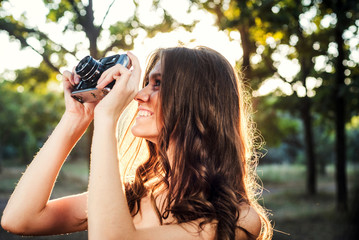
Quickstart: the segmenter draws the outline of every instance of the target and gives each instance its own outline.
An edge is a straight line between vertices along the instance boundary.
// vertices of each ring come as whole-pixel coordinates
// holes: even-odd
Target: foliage
[[[123,22],[119,21],[109,26],[105,24],[109,13],[115,1],[108,3],[108,9],[101,19],[95,19],[93,0],[86,1],[74,0],[55,1],[51,0],[43,0],[43,4],[48,9],[45,17],[47,26],[51,26],[53,30],[47,33],[41,27],[33,26],[26,11],[19,16],[12,15],[11,0],[0,1],[0,32],[6,32],[12,41],[19,41],[22,48],[29,48],[41,56],[43,60],[39,66],[16,70],[15,79],[8,79],[5,74],[1,77],[6,80],[1,82],[1,90],[0,101],[2,105],[1,113],[2,117],[1,148],[4,157],[22,157],[25,162],[29,161],[36,149],[47,136],[51,128],[59,118],[59,114],[63,112],[62,99],[58,92],[51,92],[54,87],[60,90],[57,78],[61,68],[68,65],[68,60],[79,59],[78,52],[87,49],[90,55],[97,59],[104,56],[110,51],[129,50],[133,48],[135,39],[140,31],[148,31],[148,36],[152,37],[158,32],[167,32],[180,25],[164,11],[163,21],[158,24],[149,26],[138,19],[138,1],[132,1],[135,6],[132,16]],[[54,33],[62,35],[60,39],[51,37]],[[71,41],[62,40],[67,36],[71,36]],[[100,49],[98,44],[101,39],[104,44]],[[92,138],[90,133],[85,137]],[[192,26],[184,26],[189,28]]]
[[[66,64],[70,56],[77,58],[76,53],[83,49],[88,48],[91,56],[98,58],[105,56],[107,52],[120,49],[125,50],[129,50],[133,48],[134,40],[138,35],[138,31],[143,30],[149,32],[149,36],[153,36],[158,32],[167,32],[180,25],[164,11],[163,23],[152,26],[148,26],[140,21],[138,17],[138,3],[134,1],[135,8],[132,17],[123,22],[117,22],[106,28],[104,24],[106,22],[108,14],[113,5],[114,1],[108,5],[107,11],[99,23],[95,23],[95,18],[93,6],[93,0],[86,1],[74,0],[55,1],[51,0],[42,0],[48,11],[46,18],[48,25],[56,24],[56,30],[60,32],[65,36],[67,35],[74,36],[72,44],[58,40],[51,39],[49,35],[38,28],[31,26],[25,13],[19,18],[15,19],[12,15],[8,8],[4,8],[5,2],[11,4],[11,0],[4,0],[0,7],[0,31],[5,31],[13,39],[20,41],[22,48],[29,47],[42,56],[43,60],[51,69],[59,72],[59,69]],[[106,47],[100,50],[98,46],[98,40],[109,34],[106,38]],[[76,36],[83,36],[84,33],[88,41],[83,41],[83,38],[77,38]]]
[[[1,137],[0,144],[0,158],[8,158],[21,157],[22,161],[26,163],[30,161],[34,153],[35,153],[52,130],[54,126],[59,119],[64,107],[61,101],[58,101],[59,97],[59,93],[51,92],[44,94],[37,94],[23,90],[23,86],[5,81],[0,83],[0,123],[1,127],[0,132]]]
[[[238,64],[243,73],[243,79],[249,82],[252,88],[257,90],[261,82],[273,75],[273,69],[271,68],[273,61],[268,54],[262,54],[263,52],[258,51],[258,47],[265,44],[267,37],[273,37],[277,40],[283,37],[281,31],[272,31],[267,27],[275,23],[271,9],[276,1],[250,0],[238,1],[216,0],[203,1],[197,0],[191,0],[192,3],[198,6],[205,9],[214,15],[217,19],[216,24],[220,30],[225,30],[230,34],[233,31],[239,32],[243,51],[243,55]],[[252,57],[256,55],[260,56],[262,59],[261,64],[252,64]]]
[[[288,113],[284,107],[280,105],[282,104],[281,97],[277,96],[263,96],[254,98],[255,110],[254,120],[257,124],[258,129],[260,129],[262,135],[266,142],[266,147],[276,147],[285,141],[286,137],[297,134],[300,128],[300,124],[299,119],[294,117]]]

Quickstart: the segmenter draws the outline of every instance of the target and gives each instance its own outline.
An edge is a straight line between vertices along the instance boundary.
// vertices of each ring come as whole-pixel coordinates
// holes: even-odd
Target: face
[[[159,60],[150,73],[147,85],[141,90],[138,93],[135,97],[135,99],[138,103],[138,114],[134,125],[131,130],[133,135],[137,137],[141,137],[146,139],[154,143],[157,143],[157,138],[162,127],[162,123],[160,119],[160,115],[157,104],[158,104],[158,96],[162,79],[161,74],[161,63]]]

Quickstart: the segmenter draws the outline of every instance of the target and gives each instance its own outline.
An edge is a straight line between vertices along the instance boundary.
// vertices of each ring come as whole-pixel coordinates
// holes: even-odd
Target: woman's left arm
[[[114,79],[116,83],[106,97],[102,99],[95,108],[94,127],[90,168],[90,172],[88,192],[88,229],[89,239],[119,239],[120,234],[132,232],[135,230],[127,204],[119,171],[119,164],[116,134],[117,122],[122,112],[135,96],[138,91],[141,70],[137,59],[133,54],[129,53],[132,63],[133,69],[132,71],[119,64],[109,69],[102,74],[98,82],[97,88],[102,88]]]
[[[130,233],[135,230],[124,193],[123,186],[119,171],[119,161],[117,155],[117,141],[115,133],[117,121],[109,120],[95,117],[94,130],[90,170],[89,186],[88,193],[88,231],[90,240],[99,239],[122,239],[118,236],[127,236],[122,233]]]

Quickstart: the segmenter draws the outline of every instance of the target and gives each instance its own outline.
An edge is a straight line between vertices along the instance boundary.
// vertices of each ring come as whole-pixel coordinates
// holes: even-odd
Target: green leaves
[[[0,32],[6,32],[10,37],[10,41],[19,41],[22,48],[30,48],[41,56],[43,60],[39,66],[20,69],[14,71],[15,79],[1,79],[0,84],[0,119],[1,128],[0,153],[8,151],[12,157],[22,157],[24,161],[29,161],[58,120],[63,111],[63,101],[62,94],[58,92],[60,83],[57,78],[61,68],[68,67],[68,61],[80,58],[86,51],[96,59],[104,56],[110,51],[129,50],[134,48],[134,40],[141,29],[147,31],[150,38],[159,32],[169,32],[180,25],[164,10],[163,19],[159,24],[149,26],[139,21],[138,12],[139,5],[134,0],[135,8],[132,16],[123,22],[119,21],[112,23],[110,27],[104,23],[109,12],[114,2],[102,2],[108,5],[106,13],[102,16],[96,16],[93,7],[93,0],[86,1],[76,0],[43,0],[43,6],[48,10],[43,12],[45,21],[39,24],[31,21],[27,10],[19,14],[13,14],[13,1],[0,1]],[[160,7],[160,0],[154,0],[154,6]],[[182,25],[190,29],[190,25]],[[101,49],[97,46],[101,42]]]
[[[24,163],[28,163],[32,158],[33,154],[35,153],[52,130],[62,114],[64,110],[63,104],[59,101],[59,93],[50,92],[43,95],[35,94],[24,90],[23,85],[19,85],[5,81],[0,83],[0,125],[2,126],[0,130],[0,153],[4,156],[9,158],[20,157]]]

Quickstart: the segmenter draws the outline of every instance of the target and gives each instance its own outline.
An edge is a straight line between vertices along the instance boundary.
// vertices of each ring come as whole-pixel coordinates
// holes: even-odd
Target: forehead
[[[161,74],[161,61],[157,61],[157,62],[151,71],[150,71],[149,75],[151,78],[151,75],[156,75]]]

